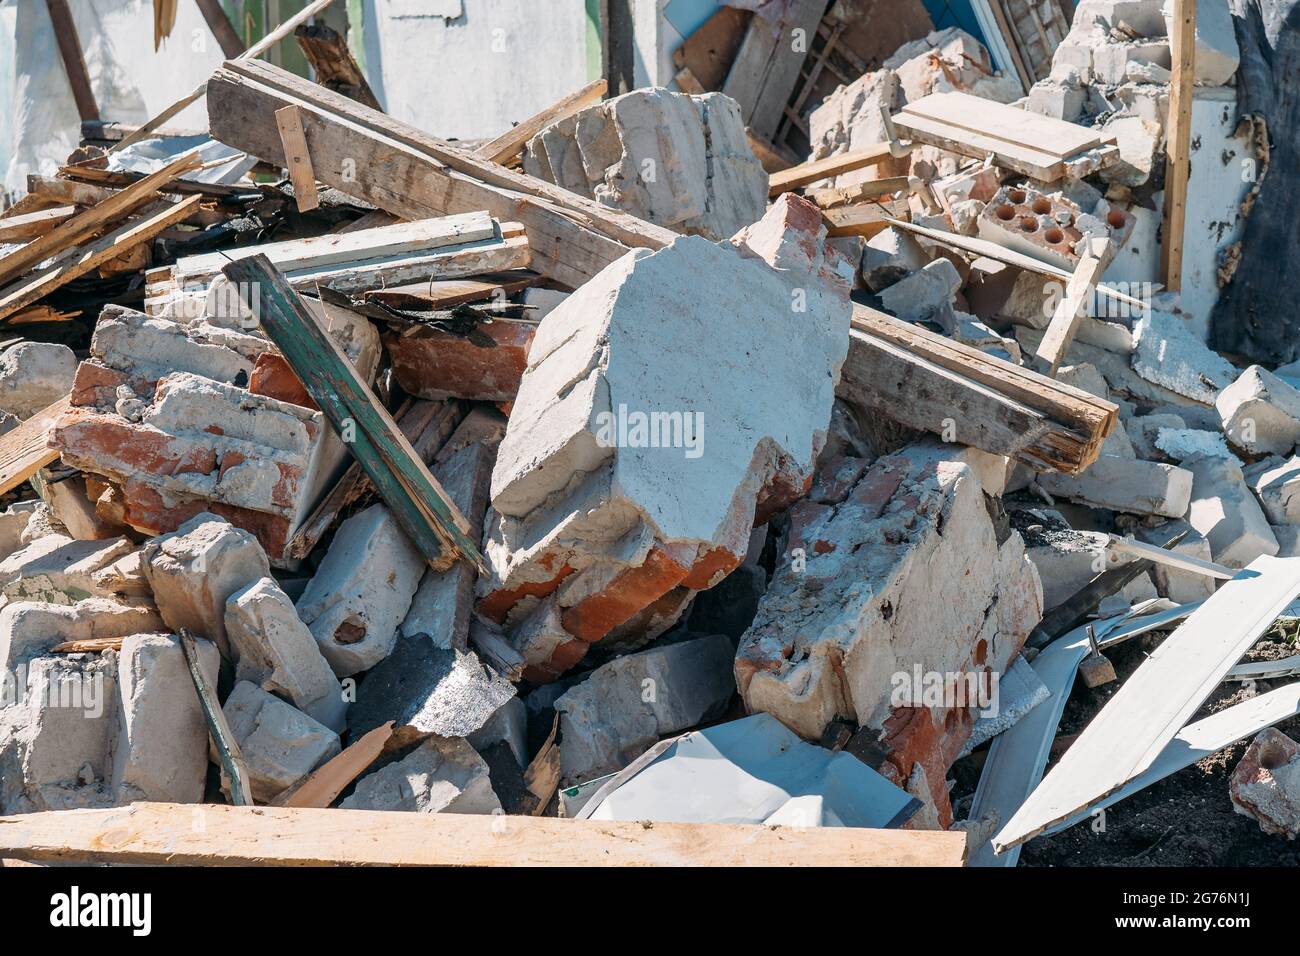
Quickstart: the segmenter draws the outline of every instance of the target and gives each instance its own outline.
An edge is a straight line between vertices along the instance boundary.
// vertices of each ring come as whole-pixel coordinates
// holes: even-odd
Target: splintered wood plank
[[[822,210],[829,237],[860,236],[870,239],[888,227],[890,222],[896,210],[888,209],[875,202],[865,202]]]
[[[1300,559],[1262,556],[1221,587],[1156,650],[1120,688],[992,841],[1000,853],[1037,835],[1117,791],[1152,765],[1235,663],[1300,593]]]
[[[1018,145],[1063,159],[1113,140],[1113,136],[1104,139],[1096,130],[961,92],[934,93],[907,104],[905,111],[909,117],[923,117],[1012,145]]]
[[[0,493],[7,492],[31,478],[38,471],[59,458],[59,452],[49,447],[49,437],[57,419],[69,406],[70,400],[66,397],[39,412],[9,432],[0,436]]]
[[[509,164],[522,154],[528,141],[541,130],[602,100],[606,93],[608,86],[606,79],[598,79],[562,99],[538,113],[524,120],[498,137],[479,147],[475,152],[478,157],[503,165]]]
[[[785,192],[794,190],[818,181],[870,166],[878,165],[891,157],[890,144],[883,143],[865,149],[806,162],[769,176],[769,197],[774,198]]]
[[[70,205],[64,205],[29,213],[0,218],[0,242],[6,243],[27,241],[47,234],[77,214],[77,207]]]
[[[195,0],[209,28],[218,42],[224,57],[229,59],[239,56],[245,49],[242,41],[232,25],[221,5],[220,0]]]
[[[959,867],[965,862],[966,836],[961,832],[743,825],[583,821],[527,816],[410,813],[333,809],[139,803],[109,810],[75,810],[0,817],[0,857],[23,860],[169,865],[321,866],[326,865],[455,866],[934,866]]]
[[[275,115],[288,171],[294,191],[298,211],[303,213],[319,207],[319,198],[309,150],[297,107],[290,104],[276,111]]]
[[[1177,292],[1181,287],[1183,253],[1185,236],[1190,160],[1192,113],[1194,95],[1196,0],[1173,0],[1171,43],[1173,74],[1170,88],[1168,141],[1161,251],[1161,274],[1165,288]]]
[[[374,302],[395,308],[428,311],[451,308],[457,305],[489,299],[501,294],[509,296],[537,284],[542,277],[525,269],[461,279],[451,279],[422,282],[365,291],[361,296],[364,301]]]
[[[157,171],[112,194],[83,213],[68,220],[56,228],[0,259],[0,284],[16,278],[54,255],[79,243],[155,198],[161,187],[187,172],[197,169],[201,162],[196,154],[190,153],[178,158]]]
[[[325,87],[377,110],[382,109],[365,76],[348,46],[345,37],[325,23],[301,24],[295,31],[295,37],[313,69],[316,81]]]
[[[163,230],[187,218],[197,207],[203,197],[194,196],[138,222],[128,223],[91,244],[74,257],[61,260],[0,291],[0,320],[15,313],[76,278],[89,272],[118,257],[136,245],[150,240]]]
[[[1034,354],[1045,364],[1050,376],[1055,377],[1060,365],[1074,340],[1077,331],[1093,301],[1097,285],[1115,255],[1115,244],[1108,239],[1096,239],[1091,242],[1067,284],[1064,296],[1057,305],[1052,318]]]
[[[400,525],[433,568],[440,570],[449,567],[457,557],[463,557],[481,570],[485,565],[467,520],[434,477],[389,414],[358,375],[354,366],[265,256],[231,262],[222,272],[236,285],[270,337],[363,468]]]
[[[393,733],[394,721],[390,720],[368,732],[313,772],[303,783],[286,796],[275,800],[273,804],[294,808],[328,808],[342,791],[363,773],[382,753]]]

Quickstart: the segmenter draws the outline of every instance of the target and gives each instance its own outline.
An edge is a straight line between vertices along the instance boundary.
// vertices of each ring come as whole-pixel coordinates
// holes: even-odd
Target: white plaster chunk
[[[8,348],[0,355],[0,409],[20,419],[26,419],[66,396],[71,390],[77,364],[73,351],[65,345],[40,342],[21,342]]]
[[[1186,520],[1209,541],[1214,561],[1232,567],[1244,567],[1260,555],[1275,555],[1279,547],[1264,513],[1245,480],[1242,470],[1237,464],[1222,458],[1202,457],[1187,460],[1184,464],[1194,475],[1193,492]]]
[[[491,787],[487,764],[464,739],[431,737],[405,757],[361,779],[352,795],[340,803],[340,808],[406,812],[491,814],[501,810],[500,802]]]
[[[313,770],[340,752],[339,735],[314,719],[248,681],[239,681],[222,707],[246,763],[252,795],[259,802],[268,803],[284,791],[302,781]],[[222,789],[229,796],[229,779],[222,773]]]

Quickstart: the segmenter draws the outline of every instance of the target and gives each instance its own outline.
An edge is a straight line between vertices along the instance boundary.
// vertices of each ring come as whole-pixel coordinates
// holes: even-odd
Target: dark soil
[[[1228,779],[1250,742],[1245,740],[1216,753],[1105,810],[1103,828],[1095,821],[1085,822],[1056,835],[1034,839],[1023,847],[1019,866],[1300,866],[1300,843],[1264,834],[1253,819],[1235,812],[1228,791]],[[1091,691],[1077,679],[1060,725],[1049,768],[1145,658],[1166,636],[1160,633],[1133,640],[1108,651],[1120,680]],[[1247,661],[1276,660],[1300,653],[1296,643],[1296,625],[1280,623],[1243,658]],[[952,770],[957,782],[951,794],[960,814],[968,808],[987,750],[986,746],[957,763]],[[1192,719],[1200,719],[1246,699],[1250,692],[1242,683],[1223,683]],[[1300,716],[1276,725],[1283,732],[1300,740]],[[1255,692],[1260,694],[1298,679],[1256,682]]]

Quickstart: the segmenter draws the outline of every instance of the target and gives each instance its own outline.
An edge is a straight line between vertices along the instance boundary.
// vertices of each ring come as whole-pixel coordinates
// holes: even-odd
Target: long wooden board
[[[967,838],[960,832],[740,825],[581,821],[525,816],[405,813],[355,810],[140,803],[121,808],[37,813],[0,818],[0,857],[31,861],[171,865],[327,866],[332,865],[444,866],[962,866]]]
[[[1161,278],[1166,288],[1174,292],[1181,289],[1183,251],[1185,238],[1190,160],[1193,98],[1194,94],[1197,0],[1173,0],[1172,28],[1170,37],[1173,69],[1168,112],[1169,120],[1161,253]]]
[[[66,397],[42,410],[4,435],[0,436],[0,494],[8,491],[28,480],[40,469],[58,459],[60,452],[49,447],[49,437],[56,420],[70,405]]]
[[[907,104],[905,111],[910,117],[923,117],[1015,146],[1021,146],[1051,155],[1063,160],[1091,148],[1113,142],[1115,137],[1102,137],[1096,130],[962,92],[931,93]]]
[[[774,174],[769,177],[769,197],[773,197],[818,181],[884,162],[891,157],[890,144],[883,143],[865,149],[809,161]]]
[[[1235,663],[1300,592],[1300,558],[1262,557],[1255,560],[1233,580],[1225,583],[1141,665],[1108,702],[1023,805],[992,840],[995,850],[1004,851],[1029,839],[1118,790],[1150,767]]]

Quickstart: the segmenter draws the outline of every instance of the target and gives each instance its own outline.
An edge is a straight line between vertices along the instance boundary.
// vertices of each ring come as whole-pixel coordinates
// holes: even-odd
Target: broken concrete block
[[[480,754],[495,744],[502,742],[506,743],[520,768],[525,768],[529,764],[527,707],[517,695],[507,701],[477,730],[466,737],[467,742]]]
[[[264,577],[231,595],[226,602],[224,623],[232,654],[237,661],[236,680],[250,682],[282,698],[337,733],[345,729],[347,705],[341,685],[323,656],[307,626],[300,619],[292,601],[272,577]]]
[[[91,597],[111,597],[111,593],[99,587],[93,577],[96,572],[136,549],[127,538],[118,538],[107,541],[77,541],[58,535],[47,535],[20,549],[0,563],[0,591],[8,601],[33,601],[70,605]]]
[[[255,801],[267,803],[305,778],[314,769],[340,752],[339,736],[327,727],[249,681],[239,681],[223,705],[223,711],[247,765],[250,788]],[[229,781],[223,772],[222,789],[229,795]]]
[[[924,268],[931,261],[912,235],[900,229],[891,226],[878,233],[867,241],[861,261],[861,274],[868,288],[874,292],[879,292],[910,274]]]
[[[1246,482],[1240,465],[1222,458],[1202,457],[1187,460],[1184,465],[1193,474],[1193,488],[1186,520],[1209,541],[1214,561],[1230,567],[1244,567],[1260,555],[1275,555],[1279,548],[1265,515]]]
[[[1124,421],[1125,429],[1137,457],[1147,460],[1158,460],[1162,454],[1155,444],[1162,428],[1180,430],[1187,427],[1186,421],[1181,416],[1171,413],[1154,413],[1130,417]]]
[[[760,224],[736,237],[734,246],[687,236],[656,252],[634,249],[577,291],[541,323],[492,476],[485,551],[490,573],[480,578],[478,612],[505,627],[532,680],[552,679],[582,658],[588,646],[632,622],[666,628],[661,598],[679,614],[692,592],[714,585],[744,560],[753,526],[806,493],[830,421],[835,383],[847,351],[850,306],[846,297],[853,266],[826,249],[820,212],[807,201],[786,194]],[[688,327],[648,318],[677,313],[690,300],[688,324],[707,315],[688,353],[677,348]],[[526,622],[550,595],[567,641],[548,628],[531,630]],[[762,366],[764,386],[755,393],[751,370]]]
[[[4,512],[0,512],[0,558],[6,558],[23,546],[22,534],[31,516],[32,509],[37,505],[38,501],[30,500],[23,502],[17,502],[9,506]]]
[[[501,805],[490,784],[488,766],[465,740],[429,738],[404,758],[362,778],[351,795],[340,804],[340,808],[405,812],[490,814],[501,810]]]
[[[1030,90],[1025,109],[1030,112],[1069,122],[1075,122],[1082,116],[1086,100],[1086,94],[1078,82],[1067,82],[1048,79],[1034,84]]]
[[[735,647],[726,636],[714,635],[678,642],[619,657],[597,668],[588,678],[562,695],[553,705],[560,716],[561,780],[574,783],[622,769],[661,737],[682,731],[722,712],[735,691],[731,670]]]
[[[1264,833],[1294,840],[1300,833],[1300,744],[1275,728],[1268,727],[1256,736],[1234,770],[1229,782],[1229,791],[1235,812],[1255,819]]]
[[[1198,0],[1196,15],[1194,65],[1195,84],[1205,86],[1221,86],[1229,83],[1236,72],[1240,61],[1240,53],[1228,0]],[[1175,28],[1173,18],[1172,6],[1167,3],[1165,14],[1167,29],[1171,36]]]
[[[1120,153],[1119,162],[1103,171],[1101,175],[1104,181],[1134,188],[1144,185],[1149,181],[1162,153],[1161,148],[1163,131],[1158,123],[1149,122],[1137,116],[1121,116],[1113,117],[1098,129],[1102,136],[1114,136]]]
[[[1135,332],[1135,349],[1132,359],[1132,368],[1147,380],[1202,404],[1214,404],[1221,391],[1229,386],[1238,375],[1236,368],[1198,338],[1185,321],[1171,313],[1152,310],[1139,320]]]
[[[26,341],[11,346],[0,353],[0,409],[20,419],[26,419],[66,396],[71,390],[77,366],[77,360],[72,350],[65,345],[51,343]]]
[[[1257,365],[1252,365],[1220,393],[1214,404],[1222,422],[1224,432],[1233,444],[1252,455],[1271,453],[1288,455],[1300,440],[1300,390],[1281,378]]]
[[[1285,458],[1274,456],[1243,468],[1244,479],[1255,493],[1270,523],[1274,525],[1300,524],[1300,457]]]
[[[881,291],[880,300],[885,310],[905,321],[918,322],[931,320],[947,328],[955,323],[952,317],[954,297],[962,284],[961,276],[947,258],[939,258]]]
[[[939,818],[951,821],[944,778],[969,736],[975,710],[967,700],[949,699],[946,706],[929,707],[913,687],[912,672],[953,676],[1005,671],[1043,612],[1042,588],[1019,534],[1011,533],[1000,541],[970,466],[952,459],[943,447],[913,446],[876,460],[837,506],[803,501],[792,510],[790,542],[736,656],[736,681],[749,710],[769,712],[806,739],[815,739],[838,716],[879,732],[897,783],[907,782],[920,767]]]
[[[589,107],[541,131],[528,142],[524,158],[524,171],[604,204],[684,233],[720,240],[763,217],[769,179],[749,145],[738,104],[722,94],[689,95],[653,88],[639,89]]]
[[[906,102],[913,102],[932,93],[959,91],[1002,103],[1009,103],[1021,97],[1023,91],[1017,77],[996,72],[985,47],[974,37],[957,27],[948,27],[903,45],[881,65],[897,72]]]
[[[1271,525],[1270,528],[1278,542],[1279,548],[1277,556],[1282,557],[1295,557],[1300,556],[1300,525]]]
[[[115,802],[121,805],[138,801],[178,803],[201,803],[206,783],[208,729],[178,636],[168,634],[142,634],[126,637],[117,658],[121,716],[114,753],[112,784]],[[218,685],[219,653],[210,641],[197,641],[199,664],[211,687]]]
[[[812,149],[810,159],[815,160],[866,149],[890,139],[882,117],[882,108],[892,114],[904,104],[897,76],[892,70],[885,69],[867,73],[847,85],[839,87],[809,114],[809,132]],[[885,177],[907,175],[910,162],[905,158],[889,159],[878,165],[850,172],[823,182],[826,186],[846,187]]]
[[[481,540],[492,468],[498,446],[505,430],[505,420],[491,411],[476,408],[457,429],[434,461],[432,473],[469,523],[471,539]],[[439,647],[466,650],[477,575],[473,566],[463,560],[444,571],[426,570],[400,628],[401,635],[408,637],[422,635]]]
[[[1140,75],[1144,67],[1156,66],[1168,70],[1171,66],[1171,51],[1167,40],[1142,40],[1103,44],[1094,49],[1093,72],[1096,82],[1107,85],[1118,85],[1128,81],[1131,68],[1137,67]]]
[[[196,635],[213,641],[225,659],[235,660],[226,632],[226,603],[232,595],[271,573],[265,552],[253,535],[210,513],[202,513],[181,525],[177,531],[151,539],[144,546],[144,566],[159,612],[170,629],[187,628]]]
[[[80,540],[99,540],[118,537],[127,530],[123,525],[107,520],[97,512],[94,503],[88,495],[86,479],[80,475],[50,482],[44,479],[48,472],[43,470],[33,482],[39,482],[38,489],[47,503],[54,519],[68,530],[71,537]]]
[[[1220,457],[1231,460],[1240,464],[1240,460],[1229,448],[1221,433],[1207,430],[1182,428],[1160,428],[1156,434],[1155,443],[1157,450],[1177,463],[1194,456]]]
[[[531,287],[523,291],[519,298],[520,303],[530,308],[526,316],[533,321],[539,322],[564,301],[570,294],[556,290],[536,287]]]
[[[439,648],[421,636],[400,638],[391,654],[368,673],[349,715],[350,733],[354,739],[392,719],[400,743],[408,743],[429,735],[444,737],[468,737],[482,729],[499,709],[515,696],[515,686],[483,664],[475,653]]]
[[[71,605],[63,605],[24,601],[6,604],[0,611],[0,680],[10,680],[23,665],[61,643],[99,638],[117,638],[139,633],[152,633],[165,629],[157,612],[151,608],[126,605],[101,598],[90,598]]]
[[[307,625],[325,658],[339,678],[348,677],[372,668],[389,654],[396,640],[398,627],[406,616],[427,564],[385,506],[378,503],[348,518],[340,526],[319,568],[297,603],[298,614]]]
[[[1193,488],[1192,474],[1186,469],[1175,465],[1102,455],[1077,478],[1057,473],[1046,473],[1039,476],[1039,483],[1050,495],[1062,497],[1075,503],[1133,514],[1157,515],[1167,517],[1182,517],[1186,512]]]

